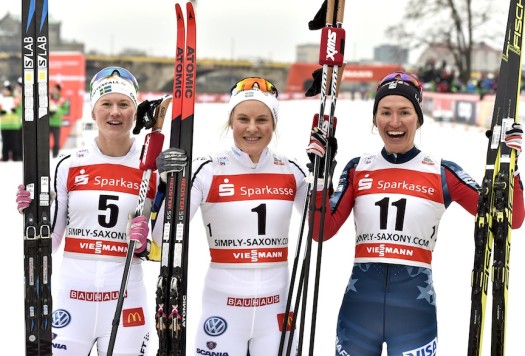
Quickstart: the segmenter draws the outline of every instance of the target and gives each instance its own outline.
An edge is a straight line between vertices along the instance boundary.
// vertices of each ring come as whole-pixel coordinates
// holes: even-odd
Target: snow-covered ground
[[[440,355],[459,355],[466,354],[470,311],[470,282],[473,259],[473,238],[474,218],[454,203],[443,216],[433,262],[438,314]],[[22,181],[22,164],[18,162],[1,162],[0,167],[2,182],[0,189],[4,203],[0,205],[0,221],[4,230],[4,256],[0,260],[4,292],[1,299],[8,330],[3,348],[5,354],[22,356],[24,341],[22,219],[16,210],[15,201],[16,186]],[[351,271],[354,241],[352,216],[335,238],[323,245],[323,260],[316,331],[315,356],[333,355],[337,312]],[[435,123],[428,117],[416,138],[416,144],[422,149],[456,162],[480,182],[483,173],[487,141],[481,129],[459,125]],[[365,152],[374,152],[382,146],[379,135],[372,130],[371,118],[372,102],[339,100],[337,106],[338,125],[336,134],[339,142],[338,163],[335,174],[336,178],[348,160]],[[315,100],[282,102],[277,134],[273,148],[306,163],[305,147],[308,141],[313,114],[319,110],[319,102]],[[525,293],[525,286],[521,281],[525,272],[525,235],[523,228],[513,232],[511,256],[507,338],[507,355],[520,355],[522,322],[525,315],[525,308],[521,298]],[[201,290],[209,259],[205,233],[198,215],[191,224],[188,320],[188,350],[194,349],[193,337],[200,314]],[[226,119],[226,108],[224,104],[198,104],[196,108],[194,157],[230,144],[231,138],[224,130]],[[159,269],[158,263],[144,263],[146,282],[150,289],[150,306],[154,308],[154,295]],[[290,231],[290,256],[294,257],[300,216],[296,213]],[[484,355],[489,355],[490,323],[489,317],[485,326]],[[152,322],[152,337],[150,355],[155,355],[157,339]],[[53,260],[55,274],[59,268],[61,255],[56,255]],[[490,315],[490,300],[486,315]]]

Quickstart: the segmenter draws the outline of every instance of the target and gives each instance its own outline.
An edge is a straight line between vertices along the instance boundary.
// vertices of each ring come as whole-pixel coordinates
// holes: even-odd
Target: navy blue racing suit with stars
[[[336,356],[381,356],[383,342],[387,343],[389,356],[435,355],[437,351],[437,324],[435,298],[432,277],[431,262],[441,216],[454,200],[474,216],[477,208],[478,184],[455,163],[435,158],[414,147],[405,154],[390,155],[383,149],[380,153],[361,156],[350,161],[343,170],[336,190],[330,198],[330,207],[325,214],[324,241],[334,236],[353,210],[356,233],[355,258],[352,273],[341,304],[337,323]],[[513,228],[519,227],[523,220],[523,189],[518,175],[515,179]],[[322,192],[316,194],[317,207],[321,204]],[[320,213],[316,212],[315,223],[320,224]]]

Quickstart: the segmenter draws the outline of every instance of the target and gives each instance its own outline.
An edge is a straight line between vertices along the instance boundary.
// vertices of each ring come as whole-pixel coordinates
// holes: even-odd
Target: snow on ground
[[[454,203],[443,216],[433,262],[439,326],[439,355],[457,355],[466,353],[470,311],[470,278],[473,260],[473,238],[474,218]],[[15,200],[16,187],[22,180],[22,164],[18,162],[1,162],[0,169],[2,178],[1,193],[4,202],[0,207],[1,222],[5,230],[5,255],[0,261],[5,291],[2,297],[5,319],[9,325],[3,349],[6,354],[18,355],[22,353],[24,341],[22,218],[16,211]],[[354,234],[352,216],[337,235],[323,246],[323,260],[316,328],[315,355],[333,355],[337,312],[350,274],[353,261]],[[446,123],[435,123],[428,117],[416,138],[416,144],[422,149],[458,163],[479,182],[483,174],[487,142],[482,129]],[[371,117],[372,102],[339,100],[337,106],[338,125],[336,134],[339,142],[338,165],[334,174],[337,178],[348,160],[365,152],[376,152],[381,146],[380,136],[372,130]],[[282,102],[277,137],[271,147],[306,164],[305,147],[308,141],[313,114],[319,111],[319,102],[315,100]],[[525,267],[525,235],[523,228],[513,232],[511,256],[509,305],[507,339],[507,350],[510,355],[516,354],[521,348],[521,323],[525,315],[521,296],[525,294],[525,286],[521,282]],[[205,234],[199,214],[190,225],[191,234],[190,247],[188,323],[188,350],[194,349],[193,337],[200,314],[200,302],[204,276],[208,266],[209,258]],[[232,136],[224,131],[226,109],[224,104],[197,104],[196,109],[194,157],[230,144]],[[144,263],[145,277],[150,290],[150,306],[154,308],[154,294],[160,265],[153,263]],[[300,218],[299,214],[295,214],[290,231],[290,257],[294,256]],[[484,354],[489,355],[490,319],[485,325]],[[154,355],[157,345],[157,339],[152,322],[152,337],[150,355]],[[61,256],[54,256],[54,272],[58,274]],[[490,316],[490,301],[486,308]]]

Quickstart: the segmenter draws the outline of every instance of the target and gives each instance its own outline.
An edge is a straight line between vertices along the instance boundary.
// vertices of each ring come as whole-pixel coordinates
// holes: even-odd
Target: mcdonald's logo
[[[145,319],[143,311],[144,310],[141,307],[137,308],[127,309],[123,310],[123,326],[126,327],[131,327],[145,325]]]
[[[286,326],[286,331],[290,331],[294,317],[294,312],[292,311],[290,311],[288,315]],[[282,332],[284,321],[285,313],[279,313],[281,314],[277,314],[277,318],[278,322],[279,330]]]

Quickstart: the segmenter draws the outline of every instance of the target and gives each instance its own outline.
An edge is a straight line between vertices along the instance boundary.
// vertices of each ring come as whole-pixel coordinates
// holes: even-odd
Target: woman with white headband
[[[109,341],[121,283],[129,239],[136,239],[135,257],[132,262],[118,332],[114,348],[114,355],[146,355],[151,325],[140,257],[144,257],[148,252],[146,240],[149,232],[147,220],[144,216],[130,218],[129,213],[135,211],[139,188],[143,173],[139,168],[141,145],[130,134],[136,119],[138,85],[134,76],[124,68],[109,67],[102,70],[93,77],[90,86],[91,115],[98,128],[98,136],[89,144],[60,159],[56,169],[54,184],[56,198],[52,207],[52,231],[53,253],[63,244],[64,253],[58,281],[53,291],[53,332],[56,336],[53,341],[53,355],[88,355],[96,342],[99,353],[105,355]],[[19,211],[27,207],[32,200],[22,184],[16,197]],[[157,175],[153,175],[147,195],[144,215],[148,217],[152,199],[155,195]]]
[[[277,124],[279,108],[276,89],[267,79],[251,77],[243,79],[232,88],[228,109],[228,127],[233,132],[233,144],[229,150],[196,159],[193,164],[190,217],[194,216],[199,206],[207,233],[211,263],[205,281],[202,304],[202,313],[196,337],[195,355],[217,354],[240,355],[262,356],[277,355],[280,341],[289,283],[288,268],[288,245],[290,221],[294,205],[302,213],[308,186],[305,180],[305,173],[296,162],[274,152],[268,148]],[[182,150],[168,149],[156,161],[160,173],[182,170],[185,165],[186,156]],[[152,233],[154,241],[161,240],[163,222],[157,220]],[[158,216],[163,217],[162,195],[155,199],[153,210],[160,210]]]

